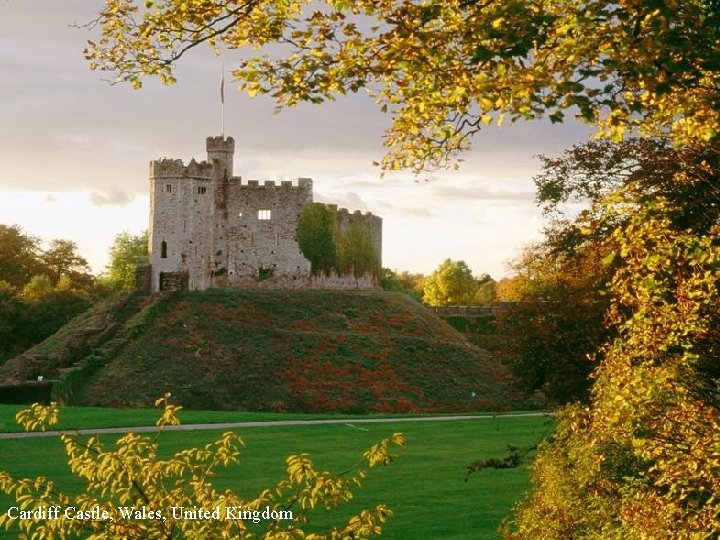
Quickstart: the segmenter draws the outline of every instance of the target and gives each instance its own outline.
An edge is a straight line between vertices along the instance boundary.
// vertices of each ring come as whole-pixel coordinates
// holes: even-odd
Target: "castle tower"
[[[186,165],[179,159],[163,159],[151,161],[149,179],[150,189],[149,256],[151,267],[151,291],[177,288],[204,289],[210,285],[210,270],[213,237],[215,168],[213,163],[191,161]]]
[[[219,178],[225,177],[230,179],[233,175],[234,140],[232,137],[224,138],[221,135],[216,137],[208,137],[206,141],[207,159],[209,163],[213,163],[214,159],[218,161],[218,167],[216,170]]]

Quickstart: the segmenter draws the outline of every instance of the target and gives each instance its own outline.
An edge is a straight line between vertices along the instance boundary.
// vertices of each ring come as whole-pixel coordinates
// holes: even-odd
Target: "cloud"
[[[400,206],[384,202],[379,202],[378,205],[385,210],[387,210],[397,215],[418,218],[430,219],[436,216],[431,211],[424,207],[410,206]]]
[[[526,191],[491,190],[481,186],[469,186],[461,187],[444,185],[434,187],[432,193],[432,197],[447,200],[477,200],[499,202],[530,202],[535,200],[535,193]]]
[[[367,204],[357,193],[353,192],[347,192],[344,199],[350,207],[355,210],[360,210],[366,212],[370,211],[370,208]]]
[[[383,189],[387,187],[387,183],[385,184],[378,181],[365,180],[359,179],[352,179],[348,180],[342,180],[341,185],[346,188],[353,188],[365,190],[368,189]]]
[[[112,186],[106,190],[100,191],[94,191],[89,194],[89,198],[92,204],[97,206],[108,205],[124,206],[130,203],[135,199],[134,195],[113,186]]]

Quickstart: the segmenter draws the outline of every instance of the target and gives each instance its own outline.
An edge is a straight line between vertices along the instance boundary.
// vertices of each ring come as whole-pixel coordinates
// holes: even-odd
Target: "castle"
[[[230,137],[207,137],[207,161],[197,162],[193,159],[186,165],[179,159],[154,160],[150,164],[150,226],[149,231],[150,287],[153,292],[168,290],[201,290],[216,287],[259,288],[317,288],[340,289],[377,287],[382,247],[382,219],[369,213],[349,212],[336,206],[313,203],[313,184],[311,179],[301,177],[297,182],[247,181],[233,175],[234,140]],[[316,215],[331,217],[317,220]],[[303,234],[298,233],[302,222]]]

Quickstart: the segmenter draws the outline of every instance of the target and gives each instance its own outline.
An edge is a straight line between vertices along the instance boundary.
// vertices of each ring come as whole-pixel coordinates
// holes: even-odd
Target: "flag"
[[[220,91],[221,103],[224,104],[224,67],[223,67],[221,75],[221,82]]]

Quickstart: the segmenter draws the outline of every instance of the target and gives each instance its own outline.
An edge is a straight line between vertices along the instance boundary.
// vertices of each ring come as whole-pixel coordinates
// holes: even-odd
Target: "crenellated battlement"
[[[207,161],[213,163],[217,163],[218,169],[217,173],[221,177],[225,176],[229,178],[233,176],[234,139],[231,137],[225,138],[221,136],[219,137],[209,137],[206,139]]]
[[[252,180],[243,180],[242,177],[234,177],[230,178],[231,185],[232,184],[239,186],[242,188],[261,189],[266,188],[286,188],[307,190],[312,191],[312,180],[305,178],[299,178],[295,181],[286,180],[280,181],[279,185],[276,181],[266,180],[267,181]]]
[[[225,152],[234,153],[234,140],[232,137],[224,138],[221,136],[212,136],[206,138],[206,149],[208,153],[215,152]]]
[[[205,161],[198,162],[193,159],[186,165],[181,159],[170,159],[165,158],[157,160],[150,161],[150,168],[149,172],[150,178],[205,178],[210,179],[213,175],[213,164]]]
[[[374,218],[379,218],[371,212],[363,212],[359,210],[350,211],[349,209],[345,208],[338,208],[338,206],[334,204],[329,204],[327,205],[330,209],[335,211],[340,219],[349,219],[350,216],[359,217],[367,219]]]

